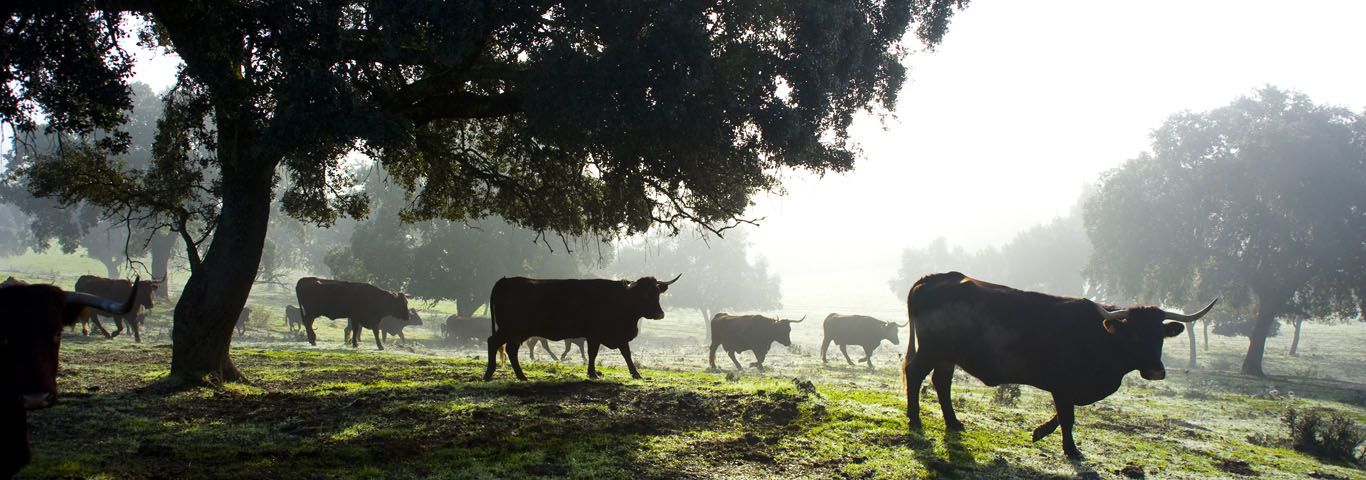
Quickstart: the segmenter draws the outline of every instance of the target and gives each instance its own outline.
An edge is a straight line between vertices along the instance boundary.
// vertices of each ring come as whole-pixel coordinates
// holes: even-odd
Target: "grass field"
[[[1052,415],[1045,393],[1025,387],[1013,405],[994,402],[996,391],[960,373],[955,382],[955,403],[968,431],[946,435],[932,389],[922,400],[923,432],[907,431],[896,363],[902,347],[883,346],[874,357],[877,369],[847,367],[833,350],[830,367],[820,365],[818,326],[808,322],[794,334],[795,347],[771,352],[768,372],[707,372],[701,325],[695,312],[670,312],[666,321],[645,321],[642,336],[633,346],[645,380],[630,380],[616,351],[604,350],[605,380],[588,381],[576,352],[565,363],[523,361],[531,382],[516,382],[505,365],[489,383],[481,382],[484,352],[475,346],[447,346],[435,333],[448,308],[422,305],[427,323],[411,330],[408,343],[377,352],[367,331],[358,350],[341,346],[341,322],[319,321],[319,347],[311,347],[284,328],[281,311],[292,295],[285,289],[258,288],[251,300],[254,313],[247,334],[234,341],[234,357],[252,383],[173,392],[157,387],[169,366],[169,304],[153,311],[142,342],[67,334],[62,348],[61,404],[29,415],[36,460],[19,478],[993,478],[1366,478],[1366,472],[1346,463],[1328,462],[1288,449],[1288,431],[1281,420],[1288,406],[1332,408],[1366,424],[1366,325],[1307,326],[1299,357],[1287,357],[1288,334],[1269,342],[1265,380],[1236,375],[1246,339],[1213,337],[1199,369],[1185,371],[1185,337],[1167,342],[1168,380],[1151,382],[1130,375],[1117,395],[1078,410],[1077,441],[1086,459],[1071,462],[1062,455],[1059,435],[1030,443],[1032,428]]]

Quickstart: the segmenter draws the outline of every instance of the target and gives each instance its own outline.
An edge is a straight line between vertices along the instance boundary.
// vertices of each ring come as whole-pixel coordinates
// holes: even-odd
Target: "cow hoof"
[[[952,422],[946,422],[946,432],[961,432],[965,431],[965,425],[960,421],[956,420]]]
[[[1081,460],[1086,457],[1077,449],[1073,449],[1069,451],[1065,448],[1064,452],[1067,458],[1071,460]]]

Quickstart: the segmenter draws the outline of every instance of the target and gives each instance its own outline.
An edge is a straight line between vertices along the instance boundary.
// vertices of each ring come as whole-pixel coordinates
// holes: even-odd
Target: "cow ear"
[[[1103,326],[1108,333],[1112,335],[1117,335],[1118,331],[1121,321],[1117,319],[1103,319],[1102,322]]]
[[[663,293],[667,291],[669,287],[667,284],[659,284],[658,287],[658,292]]]
[[[1177,336],[1184,332],[1185,328],[1184,324],[1176,322],[1167,322],[1163,324],[1164,336],[1168,338]]]

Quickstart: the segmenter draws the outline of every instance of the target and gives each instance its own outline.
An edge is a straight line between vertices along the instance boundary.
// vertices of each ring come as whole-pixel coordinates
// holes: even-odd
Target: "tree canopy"
[[[1347,315],[1354,307],[1366,238],[1361,235],[1366,218],[1366,152],[1359,132],[1361,117],[1341,108],[1318,105],[1302,94],[1266,87],[1216,110],[1175,114],[1153,133],[1152,153],[1139,156],[1104,176],[1101,187],[1086,208],[1087,231],[1095,250],[1087,270],[1111,288],[1140,294],[1166,304],[1188,305],[1218,295],[1236,307],[1251,303],[1257,312],[1242,372],[1263,375],[1262,362],[1265,338],[1277,317],[1306,313]]]
[[[276,181],[287,177],[293,187],[280,197],[287,214],[321,224],[368,213],[367,199],[344,168],[347,155],[359,152],[379,162],[411,196],[402,218],[462,220],[497,215],[531,230],[610,236],[690,221],[718,230],[739,219],[755,193],[777,187],[779,170],[791,167],[819,173],[849,170],[855,157],[847,131],[856,113],[892,109],[905,75],[902,41],[915,20],[914,38],[932,47],[944,36],[950,16],[967,0],[832,2],[565,2],[526,0],[498,2],[364,1],[203,1],[90,0],[69,2],[20,1],[4,8],[0,119],[30,133],[44,116],[49,129],[79,136],[117,128],[131,102],[126,80],[134,63],[119,43],[125,36],[176,53],[184,62],[158,128],[153,167],[144,172],[118,168],[101,155],[63,169],[65,176],[41,194],[154,211],[183,237],[191,271],[174,315],[172,379],[238,378],[229,356],[231,329],[257,275]],[[112,135],[95,144],[113,151],[127,147],[127,136]]]

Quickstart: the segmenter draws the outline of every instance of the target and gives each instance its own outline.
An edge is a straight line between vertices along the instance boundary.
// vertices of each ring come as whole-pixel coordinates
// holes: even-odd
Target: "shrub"
[[[1015,406],[1021,395],[1021,390],[1019,386],[1015,384],[1002,384],[997,387],[993,395],[993,403],[1004,406]]]
[[[1361,467],[1366,461],[1366,455],[1362,454],[1358,446],[1366,441],[1366,431],[1351,418],[1341,412],[1320,408],[1297,409],[1291,404],[1287,409],[1283,421],[1289,429],[1292,448],[1324,459],[1345,461]]]

